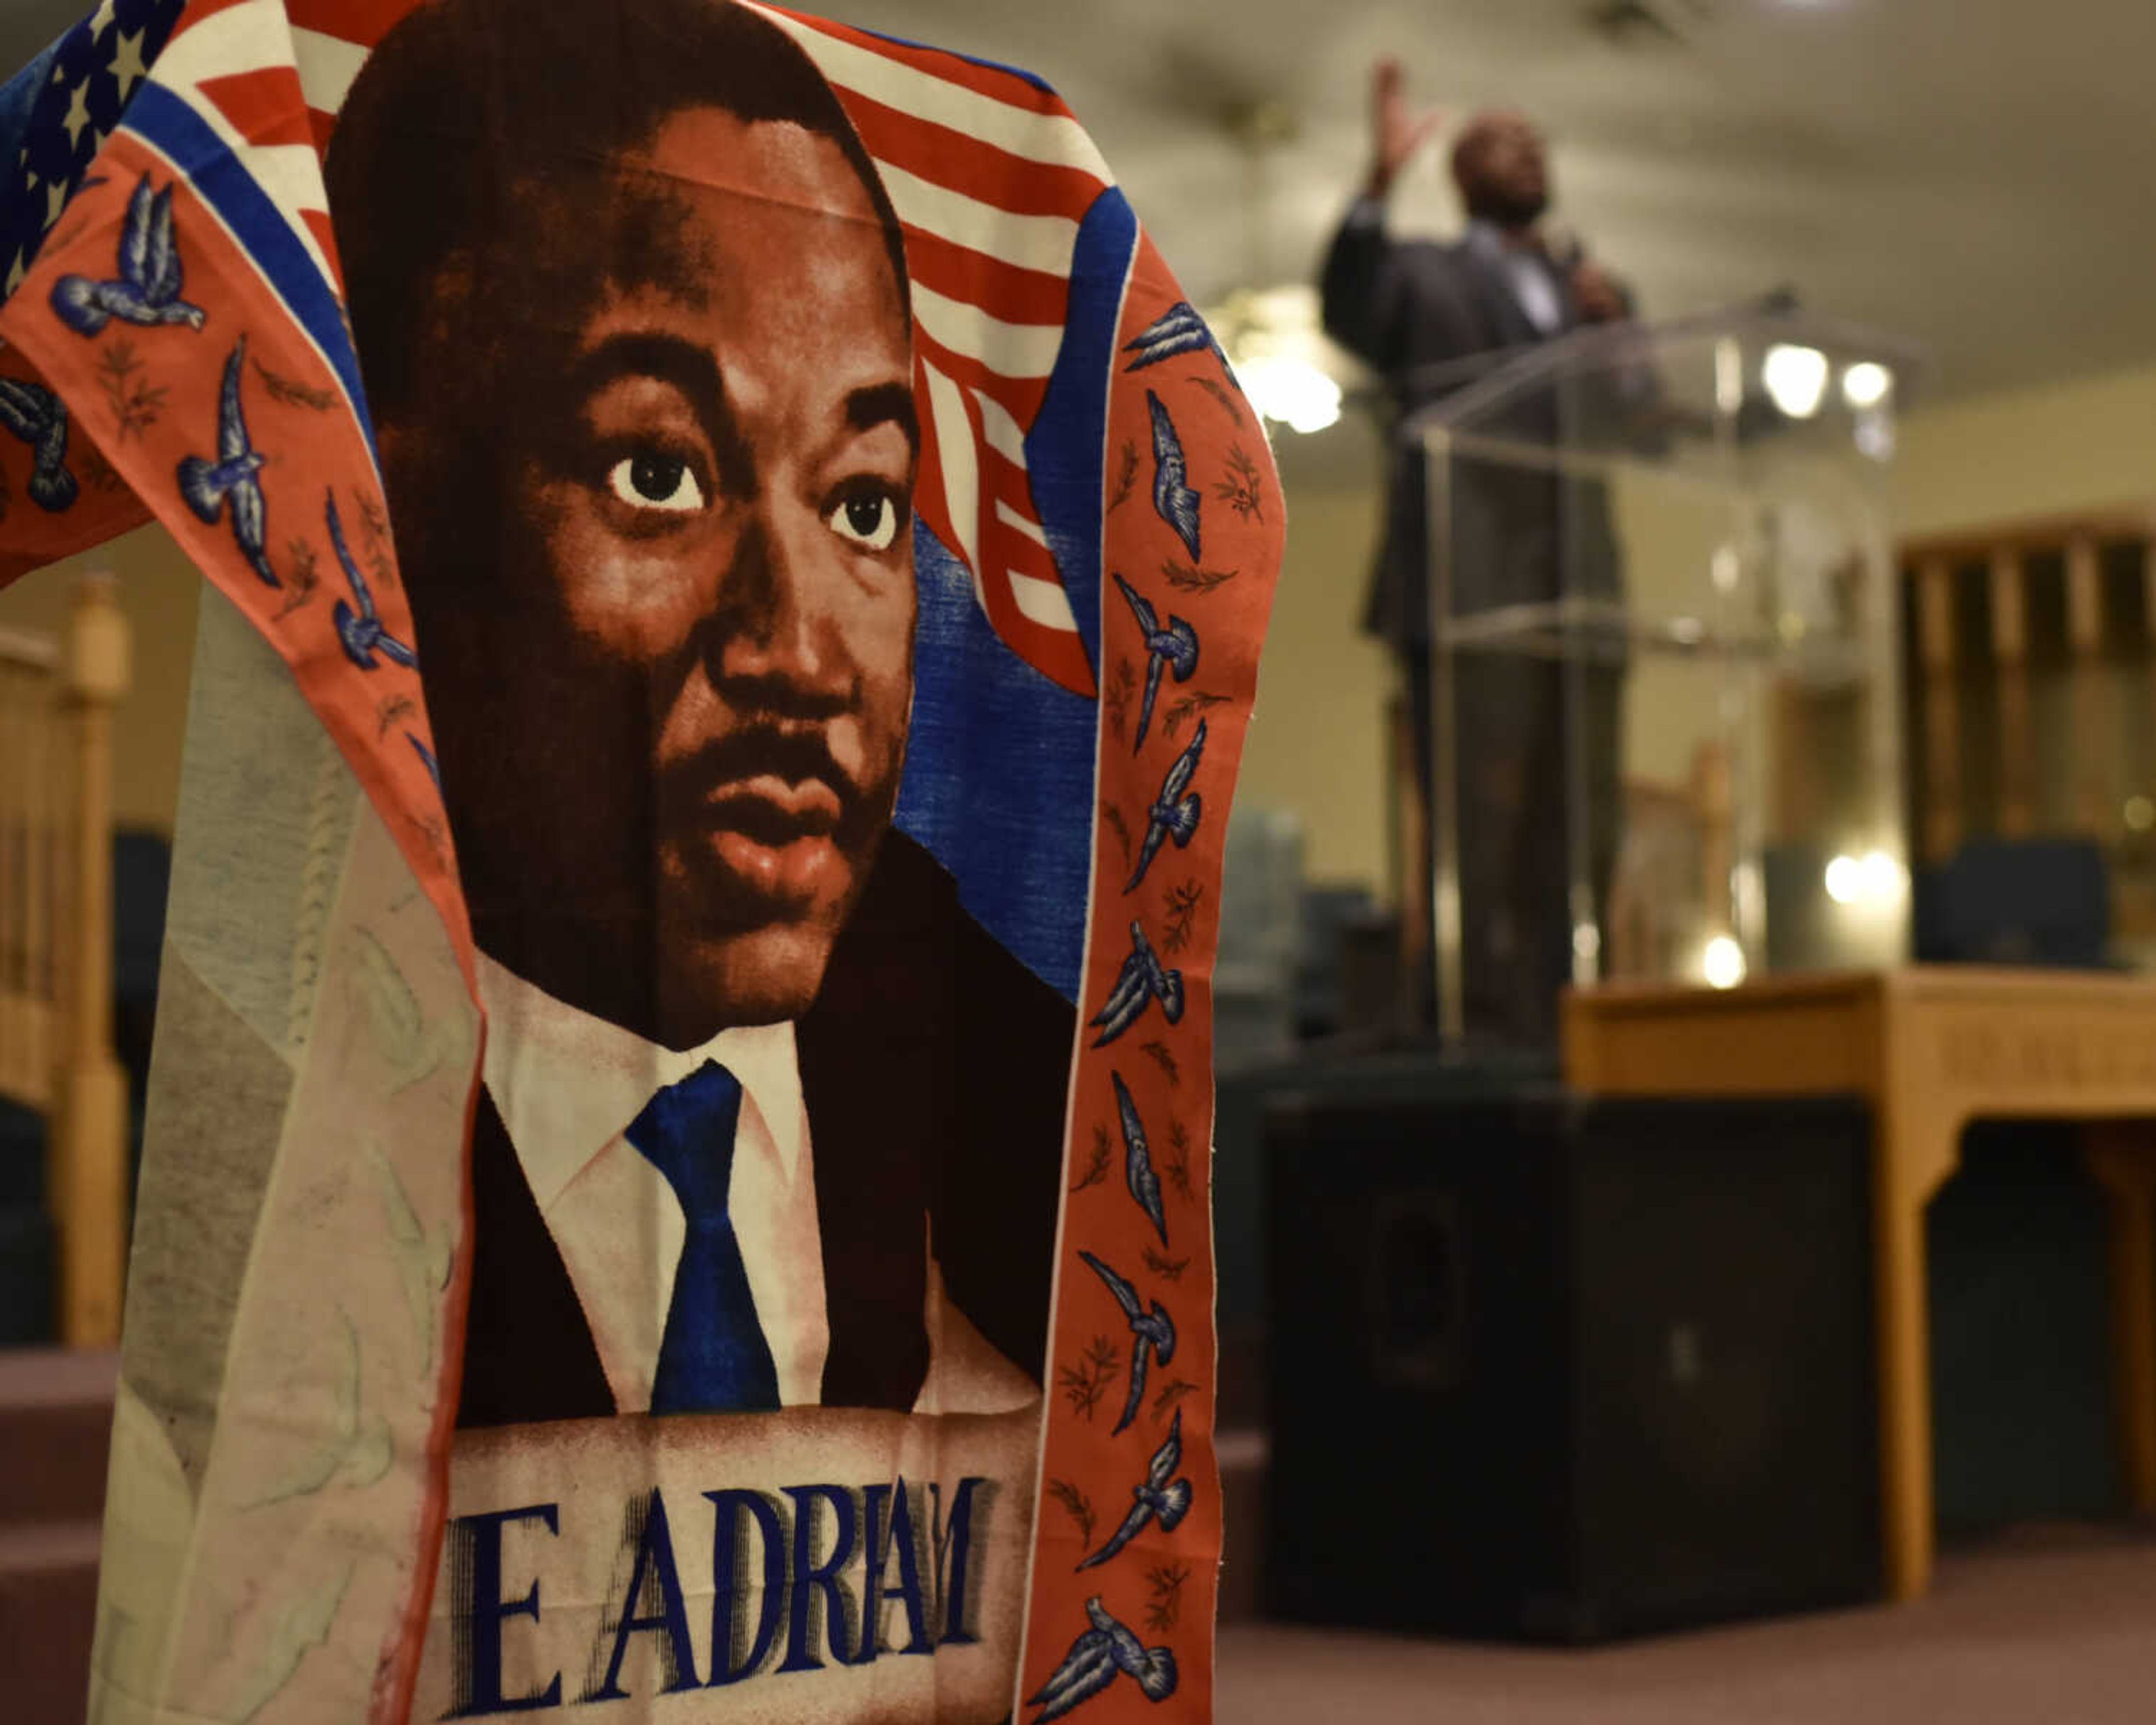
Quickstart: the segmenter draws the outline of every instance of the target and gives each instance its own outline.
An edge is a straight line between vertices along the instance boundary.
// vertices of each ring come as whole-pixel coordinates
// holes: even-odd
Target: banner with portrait
[[[630,1718],[977,1722],[1207,1718],[1220,1509],[1213,1444],[1210,981],[1226,821],[1284,522],[1263,429],[1075,118],[1031,74],[742,0],[109,0],[0,95],[8,296],[0,306],[0,565],[11,575],[155,518],[206,575],[131,1267],[91,1697],[95,1720],[483,1717],[607,1702]]]

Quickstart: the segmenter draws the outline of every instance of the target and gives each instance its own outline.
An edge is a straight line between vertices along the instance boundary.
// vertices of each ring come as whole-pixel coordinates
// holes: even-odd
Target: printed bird
[[[1111,1081],[1116,1092],[1127,1155],[1127,1182],[1132,1196],[1155,1225],[1164,1247],[1168,1242],[1160,1181],[1152,1160],[1144,1129],[1133,1100],[1121,1076],[1111,1072]]]
[[[1110,1614],[1098,1597],[1087,1600],[1086,1611],[1093,1627],[1079,1636],[1054,1674],[1027,1704],[1042,1707],[1033,1725],[1048,1725],[1107,1689],[1120,1672],[1132,1676],[1149,1701],[1158,1703],[1175,1693],[1178,1674],[1173,1651],[1165,1646],[1146,1649],[1136,1635]]]
[[[19,379],[0,378],[0,426],[31,447],[33,470],[27,487],[33,501],[49,512],[64,511],[75,501],[80,488],[65,464],[69,426],[65,406],[55,394],[38,384]]]
[[[1123,351],[1137,356],[1127,364],[1126,371],[1142,369],[1183,354],[1209,351],[1219,357],[1224,369],[1228,365],[1226,357],[1201,316],[1188,301],[1179,302],[1165,312],[1134,340],[1124,345]]]
[[[1180,1411],[1178,1408],[1168,1435],[1150,1461],[1147,1481],[1132,1488],[1134,1507],[1102,1548],[1075,1566],[1080,1570],[1104,1564],[1121,1552],[1155,1517],[1163,1532],[1173,1532],[1190,1509],[1194,1489],[1188,1478],[1171,1480],[1181,1461]]]
[[[181,323],[198,331],[205,322],[206,312],[179,297],[184,282],[182,259],[173,237],[172,187],[151,194],[150,177],[146,172],[131,196],[121,233],[117,259],[119,280],[96,280],[74,273],[61,276],[51,292],[52,308],[63,322],[85,337],[97,335],[112,317],[141,326]]]
[[[1180,439],[1167,408],[1153,392],[1147,390],[1147,398],[1151,415],[1156,470],[1152,497],[1158,514],[1176,531],[1194,564],[1200,557],[1200,496],[1186,484],[1186,462]]]
[[[1142,881],[1163,842],[1172,837],[1178,849],[1187,848],[1199,825],[1203,805],[1199,793],[1184,794],[1200,761],[1208,736],[1206,721],[1200,719],[1191,742],[1169,768],[1159,793],[1147,812],[1148,824],[1134,871],[1124,891],[1132,891]]]
[[[180,492],[192,511],[203,521],[215,524],[228,502],[235,542],[261,580],[273,588],[282,586],[265,553],[266,505],[257,475],[266,459],[252,447],[242,408],[241,395],[245,340],[244,335],[234,347],[224,370],[219,406],[218,458],[214,463],[192,455],[182,459],[177,469]]]
[[[417,664],[413,649],[390,634],[378,619],[370,589],[349,552],[342,531],[332,489],[327,496],[326,521],[332,548],[359,604],[357,612],[341,598],[333,608],[333,621],[346,657],[364,670],[376,670],[376,652],[407,669]]]
[[[1127,1316],[1134,1338],[1132,1353],[1130,1387],[1124,1410],[1111,1435],[1119,1435],[1132,1423],[1142,1401],[1150,1358],[1156,1358],[1163,1367],[1173,1360],[1176,1348],[1176,1331],[1169,1313],[1157,1299],[1146,1312],[1135,1287],[1091,1252],[1082,1250],[1078,1254],[1103,1281]]]
[[[1122,1035],[1142,1014],[1147,1004],[1158,999],[1164,1016],[1171,1025],[1179,1022],[1183,1009],[1184,993],[1181,971],[1163,967],[1152,951],[1138,921],[1130,924],[1132,947],[1102,1009],[1089,1023],[1101,1032],[1092,1046],[1099,1048]]]
[[[1195,629],[1185,619],[1171,615],[1167,629],[1161,628],[1156,608],[1118,572],[1112,577],[1131,608],[1145,637],[1148,661],[1146,683],[1133,746],[1133,753],[1142,745],[1148,731],[1163,670],[1173,669],[1176,682],[1185,682],[1194,674],[1199,660],[1199,645]]]
[[[435,755],[418,736],[407,732],[407,740],[417,754],[439,793],[441,788],[440,773]]]

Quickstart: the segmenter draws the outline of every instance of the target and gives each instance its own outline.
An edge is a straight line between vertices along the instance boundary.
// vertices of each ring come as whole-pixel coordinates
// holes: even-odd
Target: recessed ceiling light
[[[1892,388],[1892,373],[1884,366],[1874,362],[1865,361],[1851,364],[1843,373],[1842,386],[1845,398],[1852,408],[1861,409],[1875,407],[1884,401]]]
[[[1338,384],[1312,364],[1297,358],[1264,355],[1245,358],[1235,366],[1236,377],[1251,403],[1265,418],[1286,424],[1298,433],[1311,434],[1327,429],[1340,419],[1342,393]]]
[[[1825,391],[1830,368],[1826,356],[1815,347],[1793,344],[1776,344],[1767,352],[1762,368],[1762,381],[1774,405],[1791,418],[1808,418],[1817,413]]]

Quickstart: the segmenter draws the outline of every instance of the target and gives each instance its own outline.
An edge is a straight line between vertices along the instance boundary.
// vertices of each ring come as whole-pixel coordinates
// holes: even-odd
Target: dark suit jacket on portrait
[[[930,1361],[923,1316],[931,1230],[947,1296],[1001,1353],[1039,1380],[1045,1350],[1075,1011],[965,913],[951,877],[920,846],[894,830],[884,838],[860,904],[834,947],[821,993],[795,1031],[815,1182],[830,1340],[822,1388],[824,1404],[907,1410],[915,1404]],[[471,1148],[475,1239],[459,1424],[469,1427],[613,1415],[618,1409],[569,1276],[493,1105],[482,1090]]]

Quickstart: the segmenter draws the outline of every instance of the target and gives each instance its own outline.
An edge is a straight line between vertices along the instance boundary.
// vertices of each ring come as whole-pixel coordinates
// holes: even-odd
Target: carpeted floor
[[[1222,1725],[2137,1725],[2156,1721],[2156,1527],[2132,1529],[2031,1528],[1946,1554],[1930,1597],[1915,1604],[1779,1620],[1575,1652],[1358,1636],[1248,1622],[1225,1627],[1219,1635],[1217,1717]]]

